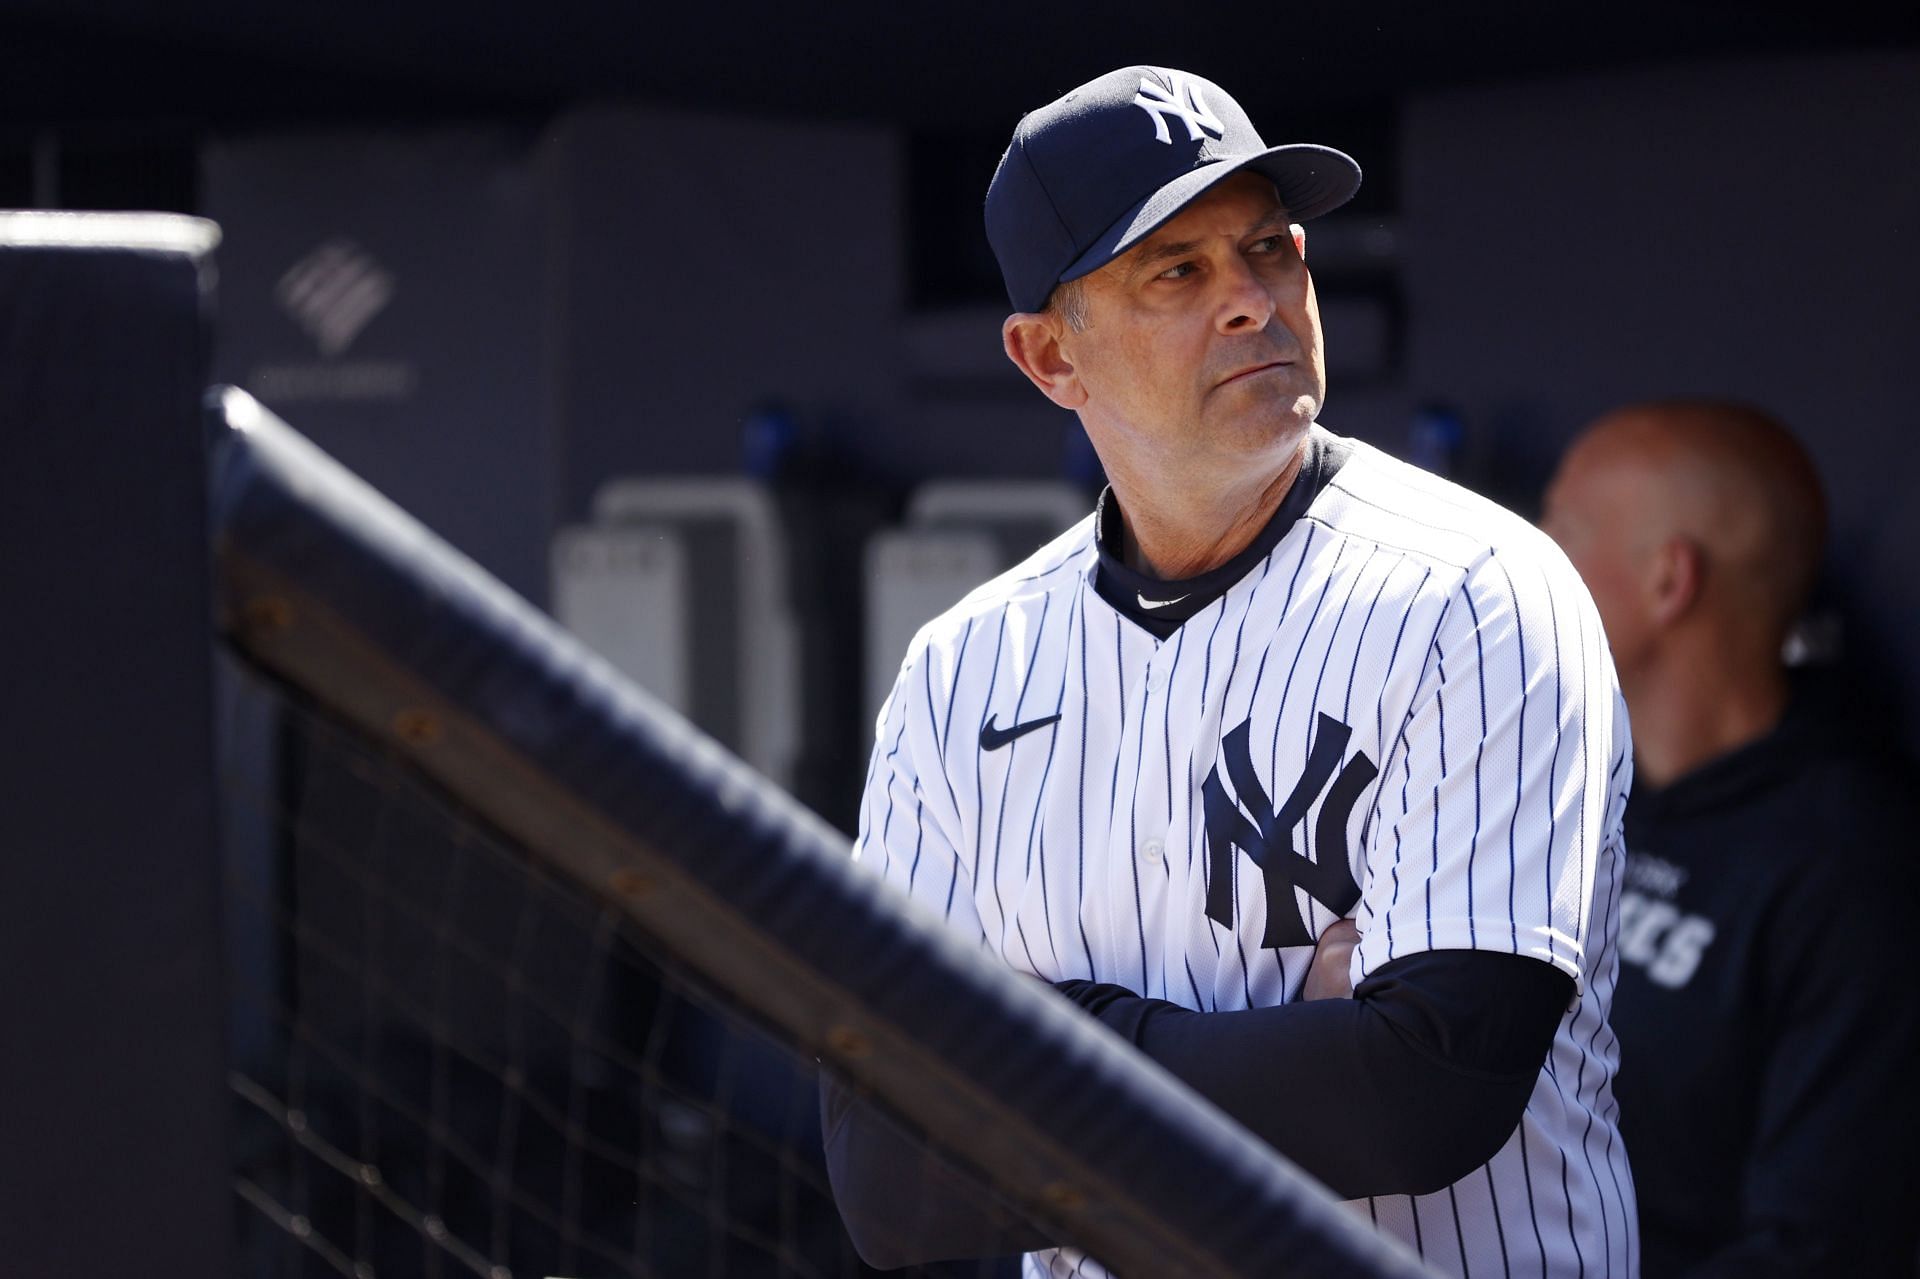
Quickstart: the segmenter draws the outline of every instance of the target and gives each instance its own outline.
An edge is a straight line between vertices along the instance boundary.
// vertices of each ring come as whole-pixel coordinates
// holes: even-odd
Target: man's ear
[[[1003,322],[1003,345],[1008,358],[1053,402],[1063,408],[1076,411],[1085,404],[1088,397],[1075,368],[1062,346],[1058,320],[1044,313],[1014,313]]]
[[[1298,223],[1290,223],[1289,229],[1297,252],[1304,262],[1306,254],[1306,233],[1304,227]]]
[[[1678,536],[1667,539],[1655,552],[1649,604],[1651,618],[1662,625],[1670,624],[1684,615],[1697,603],[1704,589],[1707,561],[1704,549],[1691,538]]]

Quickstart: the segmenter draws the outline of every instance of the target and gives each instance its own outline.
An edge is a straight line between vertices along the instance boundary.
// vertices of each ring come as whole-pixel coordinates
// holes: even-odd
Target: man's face
[[[1645,479],[1611,447],[1612,441],[1591,437],[1576,444],[1564,458],[1545,495],[1541,527],[1558,542],[1583,579],[1597,607],[1617,666],[1624,674],[1641,658],[1654,633],[1646,599],[1646,585],[1653,530],[1644,515]]]
[[[1291,228],[1270,181],[1244,172],[1224,181],[1119,259],[1086,278],[1087,326],[1062,335],[1061,346],[1087,396],[1080,415],[1103,459],[1140,468],[1246,464],[1262,456],[1285,456],[1319,412],[1325,387],[1321,329],[1314,289],[1303,257],[1304,237]]]

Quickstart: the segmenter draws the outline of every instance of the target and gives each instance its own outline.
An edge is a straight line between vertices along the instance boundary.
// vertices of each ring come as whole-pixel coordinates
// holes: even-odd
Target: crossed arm
[[[1230,1012],[1197,1013],[1108,984],[1065,980],[1055,988],[1344,1197],[1437,1191],[1480,1165],[1506,1141],[1517,1123],[1573,989],[1571,979],[1545,963],[1514,955],[1461,951],[1420,953],[1386,964],[1347,997],[1347,962],[1359,934],[1344,920],[1321,937],[1303,1002]],[[862,1257],[880,1267],[1009,1254],[1070,1243],[988,1206],[978,1191],[835,1085],[823,1085],[823,1126],[830,1174],[842,1213]]]

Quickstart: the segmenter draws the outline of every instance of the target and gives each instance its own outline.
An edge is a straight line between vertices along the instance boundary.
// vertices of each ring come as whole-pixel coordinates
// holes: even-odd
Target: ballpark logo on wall
[[[414,366],[401,360],[341,359],[393,300],[397,291],[395,277],[354,241],[338,237],[325,241],[286,270],[277,281],[273,296],[280,309],[314,342],[320,361],[263,365],[252,370],[249,389],[268,403],[315,401],[396,401],[410,398],[419,380]]]
[[[349,240],[339,239],[324,243],[282,275],[275,290],[276,302],[312,337],[323,356],[332,357],[342,354],[394,296],[394,277]]]

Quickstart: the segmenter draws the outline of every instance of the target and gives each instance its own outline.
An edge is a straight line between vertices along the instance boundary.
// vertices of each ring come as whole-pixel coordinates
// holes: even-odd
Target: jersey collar
[[[1096,592],[1125,617],[1162,639],[1222,596],[1271,553],[1351,456],[1351,443],[1315,424],[1311,427],[1305,457],[1298,475],[1277,509],[1250,544],[1224,565],[1188,579],[1164,580],[1126,566],[1118,551],[1123,543],[1120,507],[1110,486],[1101,493],[1096,513],[1095,536],[1098,559],[1094,580]]]

